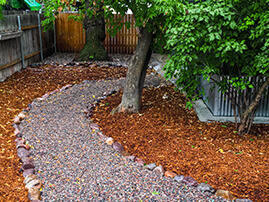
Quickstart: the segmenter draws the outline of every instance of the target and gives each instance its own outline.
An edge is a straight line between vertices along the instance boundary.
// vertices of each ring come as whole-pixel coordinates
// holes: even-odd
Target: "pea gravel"
[[[21,124],[23,136],[29,143],[32,147],[31,154],[35,164],[38,178],[43,182],[42,196],[42,201],[152,201],[227,201],[222,198],[213,196],[209,197],[200,192],[195,188],[189,187],[177,182],[170,178],[162,177],[144,169],[136,163],[128,160],[110,146],[101,141],[91,130],[89,126],[90,120],[85,118],[83,110],[106,92],[116,91],[124,87],[124,79],[104,81],[92,81],[78,84],[60,93],[55,94],[43,101],[35,101],[28,118],[24,119]],[[153,75],[146,77],[146,86],[156,86],[161,84],[160,79]]]

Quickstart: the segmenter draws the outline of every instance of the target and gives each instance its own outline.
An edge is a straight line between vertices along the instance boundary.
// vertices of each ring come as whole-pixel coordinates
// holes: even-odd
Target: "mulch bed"
[[[119,104],[121,95],[108,97],[96,108],[94,120],[100,124],[104,133],[120,142],[129,153],[142,157],[148,163],[155,162],[162,165],[168,170],[193,177],[199,182],[207,182],[215,188],[230,190],[236,196],[249,198],[255,201],[265,201],[269,199],[268,182],[268,155],[267,151],[269,137],[268,132],[268,126],[264,125],[255,126],[249,135],[240,138],[234,132],[234,124],[208,123],[199,122],[194,112],[185,108],[185,98],[177,92],[170,86],[145,91],[143,95],[142,108],[140,114],[126,115],[122,114],[110,115],[110,111]],[[19,171],[21,164],[17,156],[12,124],[14,116],[24,109],[36,98],[68,84],[80,83],[85,80],[97,80],[109,78],[120,78],[126,76],[126,68],[120,67],[114,68],[93,66],[83,67],[63,67],[47,65],[43,66],[28,68],[20,73],[16,73],[0,85],[0,132],[1,156],[0,167],[1,171],[0,180],[0,201],[28,201],[28,193],[23,184],[23,176]],[[164,92],[168,94],[168,99],[163,99]]]
[[[126,76],[126,68],[122,67],[112,68],[101,66],[91,65],[93,66],[83,67],[67,66],[63,67],[48,65],[36,66],[25,69],[20,73],[16,73],[12,76],[0,84],[0,146],[1,144],[0,152],[0,172],[1,170],[0,178],[0,201],[28,201],[28,192],[23,183],[24,178],[19,171],[22,164],[21,164],[17,155],[17,149],[14,141],[16,137],[13,133],[14,129],[11,125],[15,116],[24,109],[36,98],[41,96],[48,92],[58,89],[68,84],[75,84],[80,83],[85,80],[98,80],[110,78],[120,78]]]
[[[102,101],[100,105],[96,107],[92,121],[99,124],[104,134],[113,138],[122,144],[125,150],[131,154],[142,158],[147,163],[156,163],[165,167],[165,170],[173,171],[179,174],[192,177],[199,182],[206,182],[211,185],[216,189],[221,189],[228,190],[234,195],[239,198],[248,198],[254,201],[269,201],[269,195],[268,183],[269,179],[269,161],[268,157],[269,125],[254,125],[250,134],[240,137],[236,134],[234,124],[230,123],[204,123],[199,121],[194,110],[188,110],[185,105],[186,101],[185,97],[178,92],[175,92],[173,86],[164,87],[144,90],[142,100],[142,108],[139,114],[118,114],[110,115],[111,110],[119,105],[121,101],[122,92],[113,95]],[[166,99],[162,98],[165,94],[169,97]]]

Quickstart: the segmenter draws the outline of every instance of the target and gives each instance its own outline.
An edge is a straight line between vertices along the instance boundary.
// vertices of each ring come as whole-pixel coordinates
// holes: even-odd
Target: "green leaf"
[[[154,191],[153,190],[152,195],[157,195],[161,193],[155,191]]]

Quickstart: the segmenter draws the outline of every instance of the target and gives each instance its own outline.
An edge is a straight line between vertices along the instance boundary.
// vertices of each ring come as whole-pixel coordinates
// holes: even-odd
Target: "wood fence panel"
[[[68,19],[69,13],[60,13],[57,18],[55,26],[56,26],[56,34],[57,50],[60,52],[68,52],[73,53],[73,52],[77,53],[81,51],[85,43],[85,32],[84,32],[82,27],[82,23],[81,23],[72,19]]]
[[[19,14],[20,18],[21,26],[22,31],[18,31],[18,15],[4,15],[4,20],[0,21],[0,82],[4,80],[15,72],[21,70],[23,66],[22,61],[22,51],[23,49],[24,63],[25,67],[34,62],[40,61],[41,50],[40,43],[38,21],[38,12],[31,12],[26,14]],[[54,31],[50,30],[42,34],[43,45],[42,50],[46,52],[45,56],[47,56],[53,53],[53,32]],[[22,43],[22,49],[20,48]]]
[[[82,49],[85,43],[86,39],[85,40],[86,35],[81,22],[74,21],[73,19],[68,20],[69,13],[60,13],[56,20],[56,32],[57,50],[60,52],[64,52],[79,53]],[[117,34],[116,36],[112,37],[106,32],[106,38],[104,42],[104,46],[106,50],[109,54],[113,53],[130,54],[134,52],[138,39],[136,30],[134,26],[135,22],[132,14],[126,14],[123,19],[118,23],[124,23],[128,21],[130,22],[130,29],[128,30],[125,25],[123,27]],[[114,15],[114,20],[117,21],[122,16],[118,15]],[[106,30],[110,27],[107,19],[106,21]],[[72,14],[75,15],[77,14]]]

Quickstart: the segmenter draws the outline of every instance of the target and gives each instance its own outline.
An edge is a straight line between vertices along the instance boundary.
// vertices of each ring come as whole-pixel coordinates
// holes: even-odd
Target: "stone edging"
[[[14,118],[14,123],[11,125],[15,128],[14,133],[16,137],[15,141],[17,150],[17,155],[22,163],[22,167],[20,168],[20,172],[23,172],[24,182],[25,186],[28,190],[28,197],[30,201],[35,202],[40,202],[41,198],[41,191],[42,183],[37,177],[35,174],[36,173],[35,168],[33,161],[30,157],[30,151],[31,145],[30,147],[25,139],[23,139],[23,135],[21,131],[20,130],[20,124],[23,119],[28,116],[29,112],[33,106],[36,101],[40,101],[45,100],[52,95],[64,91],[72,86],[73,85],[69,84],[59,89],[45,94],[41,97],[36,99],[30,104],[28,104],[28,107],[21,112]]]
[[[196,180],[189,176],[179,175],[174,172],[167,170],[165,171],[162,165],[158,165],[158,167],[156,163],[145,164],[145,162],[140,158],[132,155],[125,151],[123,147],[119,142],[115,142],[114,139],[103,134],[99,127],[97,123],[92,123],[91,122],[90,127],[92,130],[101,140],[114,149],[119,153],[120,153],[127,159],[137,163],[138,165],[143,167],[143,169],[146,169],[155,173],[160,176],[164,176],[167,177],[172,178],[177,182],[186,184],[186,185],[191,187],[195,187],[201,192],[208,196],[214,195],[217,196],[233,201],[238,202],[253,202],[249,199],[238,199],[229,192],[230,191],[224,190],[218,190],[216,191],[213,187],[208,184],[203,182],[199,184]],[[84,110],[85,117],[89,120],[92,113],[92,109],[95,105],[99,103],[99,101],[90,105],[90,107]],[[116,92],[111,92],[107,93],[105,92],[103,98],[102,96],[102,100]]]
[[[28,197],[31,202],[41,202],[41,192],[42,184],[35,174],[35,167],[33,161],[30,157],[30,151],[31,146],[23,139],[23,135],[20,130],[20,124],[22,120],[26,117],[36,101],[41,101],[45,100],[52,95],[64,91],[72,86],[72,84],[68,84],[60,89],[57,89],[51,92],[44,94],[43,96],[36,99],[30,104],[28,104],[28,107],[18,114],[14,119],[14,123],[12,124],[14,128],[14,133],[16,136],[15,142],[17,147],[17,154],[20,159],[22,166],[20,170],[23,174],[25,187],[27,188],[29,193]],[[158,175],[173,178],[175,181],[183,183],[189,186],[195,187],[201,192],[202,192],[208,196],[215,194],[217,196],[225,198],[229,200],[234,200],[237,202],[253,202],[249,199],[236,199],[229,191],[223,190],[219,190],[215,191],[209,184],[203,183],[198,184],[198,182],[191,177],[187,176],[179,175],[171,171],[165,171],[162,165],[157,166],[156,163],[153,163],[146,165],[143,159],[133,156],[124,151],[123,146],[119,143],[114,141],[113,138],[107,136],[103,134],[99,127],[97,123],[91,123],[90,126],[91,130],[104,142],[123,155],[125,158],[135,162],[144,169],[154,172]],[[91,116],[92,110],[96,103],[100,102],[100,99],[105,99],[106,97],[115,93],[115,91],[109,93],[105,92],[103,97],[97,98],[97,101],[88,108],[84,110],[85,117],[88,119]],[[87,83],[88,81],[86,80],[82,83]]]

